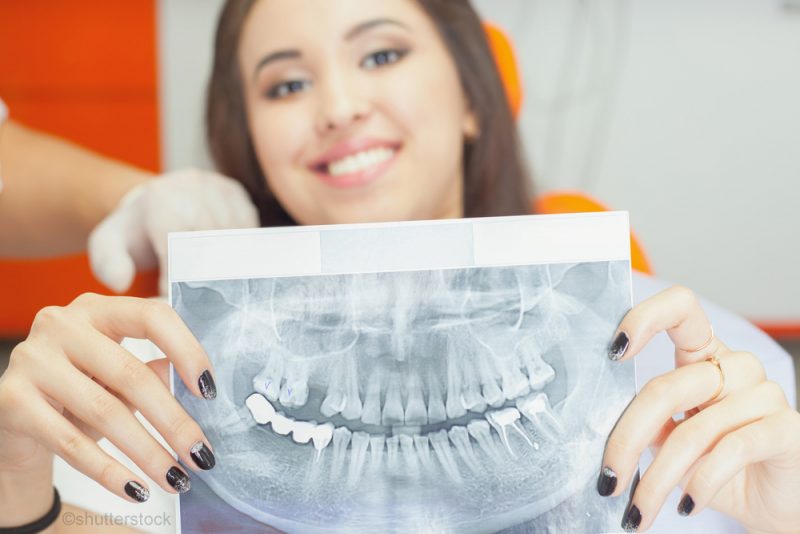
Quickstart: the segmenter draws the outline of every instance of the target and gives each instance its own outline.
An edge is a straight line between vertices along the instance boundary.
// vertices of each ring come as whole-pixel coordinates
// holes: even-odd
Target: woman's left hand
[[[800,533],[800,414],[790,407],[780,386],[766,379],[763,366],[753,354],[731,351],[713,335],[711,325],[693,292],[677,285],[646,300],[630,310],[620,325],[609,355],[612,359],[625,360],[635,357],[657,332],[666,331],[676,347],[676,369],[649,381],[627,408],[608,439],[597,487],[602,496],[622,494],[636,472],[640,455],[647,446],[653,447],[654,460],[641,478],[621,524],[628,531],[643,531],[650,526],[673,488],[680,485],[685,491],[676,513],[692,516],[708,506],[734,518],[751,531],[782,533]],[[687,416],[676,422],[672,416],[683,412]],[[710,360],[717,358],[719,368]]]

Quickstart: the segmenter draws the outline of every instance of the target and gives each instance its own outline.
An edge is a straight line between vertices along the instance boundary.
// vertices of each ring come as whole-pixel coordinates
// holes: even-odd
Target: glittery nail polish
[[[166,474],[166,479],[170,486],[180,493],[188,492],[191,487],[190,479],[184,471],[173,465]]]
[[[621,526],[625,532],[635,532],[641,524],[642,517],[640,512],[637,506],[631,505],[626,514],[622,522]]]
[[[629,340],[628,335],[624,332],[620,332],[615,339],[610,348],[608,354],[609,359],[613,361],[619,360],[625,353],[628,348],[629,344]]]
[[[604,497],[611,495],[617,487],[617,477],[613,470],[608,467],[603,467],[599,476],[597,484],[597,490],[600,495]]]
[[[136,481],[131,480],[126,483],[124,487],[124,490],[126,494],[135,500],[140,503],[147,501],[149,498],[149,490]]]
[[[198,380],[199,389],[201,393],[204,398],[209,400],[215,398],[217,394],[216,386],[214,380],[212,376],[208,370],[204,370]]]
[[[203,470],[209,470],[215,466],[215,459],[213,454],[209,447],[205,445],[202,441],[199,441],[193,445],[190,450],[190,454],[196,465]]]
[[[687,516],[695,509],[695,504],[691,496],[686,493],[681,500],[678,506],[678,513],[682,516]]]

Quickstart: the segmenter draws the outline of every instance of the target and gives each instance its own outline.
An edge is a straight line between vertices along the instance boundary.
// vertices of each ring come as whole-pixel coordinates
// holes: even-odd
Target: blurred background
[[[611,208],[629,210],[632,225],[658,277],[681,283],[756,323],[796,355],[796,369],[800,364],[800,152],[800,0],[474,0],[483,17],[505,29],[515,50],[523,89],[520,128],[538,193],[577,189]],[[0,5],[0,93],[15,119],[156,172],[192,166],[211,167],[203,139],[203,105],[215,22],[222,0],[1,0]],[[85,256],[50,262],[0,260],[0,362],[28,328],[35,305],[64,304],[83,290],[103,290],[89,275]],[[154,291],[154,278],[143,277],[139,288]]]

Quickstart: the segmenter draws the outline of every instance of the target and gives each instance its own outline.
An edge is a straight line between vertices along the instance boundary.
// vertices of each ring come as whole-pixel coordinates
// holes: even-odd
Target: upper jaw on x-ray
[[[173,304],[213,358],[219,393],[214,402],[179,397],[208,433],[219,461],[215,470],[200,475],[221,499],[259,521],[288,530],[351,530],[428,528],[459,531],[500,529],[524,522],[558,505],[596,476],[605,439],[628,398],[629,369],[614,368],[605,356],[608,343],[630,300],[627,261],[234,280],[173,284]]]

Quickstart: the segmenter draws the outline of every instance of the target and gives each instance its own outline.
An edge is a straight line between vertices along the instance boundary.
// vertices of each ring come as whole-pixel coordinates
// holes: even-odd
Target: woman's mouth
[[[379,177],[390,167],[401,147],[397,144],[392,145],[384,143],[363,142],[347,143],[337,146],[326,155],[311,166],[315,174],[326,184],[338,188],[350,188],[363,186],[374,181]]]

